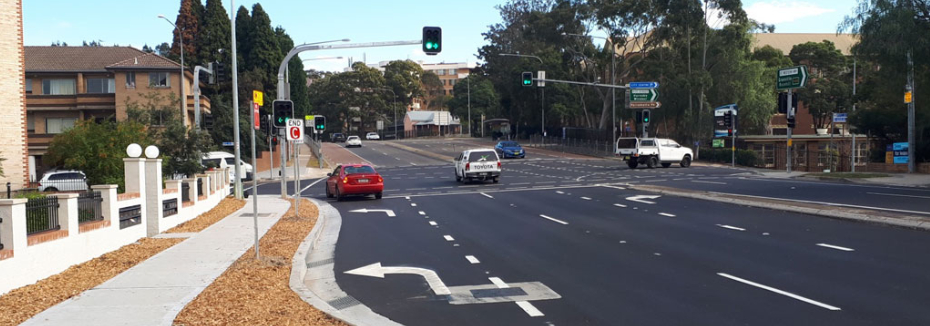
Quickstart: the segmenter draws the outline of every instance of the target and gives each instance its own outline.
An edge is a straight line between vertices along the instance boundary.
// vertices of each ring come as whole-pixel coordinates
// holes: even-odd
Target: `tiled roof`
[[[787,56],[795,45],[811,42],[819,43],[825,40],[831,41],[835,44],[836,48],[840,50],[842,54],[847,56],[851,55],[851,49],[858,41],[857,36],[852,34],[818,33],[756,33],[752,35],[754,39],[753,48],[760,48],[768,45],[780,50]]]
[[[180,68],[180,64],[164,57],[151,53],[145,53],[145,54],[124,60],[107,66],[107,68],[115,69],[126,68],[145,68],[149,69],[154,68],[159,68],[176,69]]]
[[[153,54],[149,54],[132,47],[95,47],[73,46],[24,46],[25,72],[102,72],[107,70],[110,65],[134,63],[133,59],[138,57],[140,64],[152,65],[146,68],[162,68],[179,67],[178,63]]]

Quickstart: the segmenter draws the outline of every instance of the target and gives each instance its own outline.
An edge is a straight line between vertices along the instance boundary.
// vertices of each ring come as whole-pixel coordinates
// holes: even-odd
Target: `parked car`
[[[58,170],[44,173],[39,182],[39,191],[42,192],[69,191],[84,191],[89,189],[86,176],[83,172],[72,170]]]
[[[352,146],[358,147],[362,147],[362,143],[360,138],[357,136],[350,136],[346,139],[345,143],[345,147],[354,147]]]
[[[491,180],[495,183],[499,183],[502,167],[496,152],[492,149],[472,149],[461,152],[454,160],[455,172],[456,181],[462,181],[467,182],[473,180]]]
[[[374,132],[370,132],[366,134],[366,139],[369,140],[380,140],[380,137],[378,133]]]
[[[235,176],[234,164],[235,160],[235,155],[227,152],[217,151],[203,154],[202,164],[207,168],[216,168],[223,169],[229,167],[229,176],[230,180],[234,180]],[[240,160],[239,162],[240,168],[239,172],[243,179],[244,180],[251,180],[253,176],[253,168],[251,165]]]
[[[668,168],[674,163],[678,163],[682,167],[689,167],[694,154],[690,148],[682,146],[673,140],[660,138],[618,138],[616,145],[616,150],[615,154],[625,160],[630,168],[634,169],[640,164],[646,164],[648,168],[654,168],[661,164],[664,168]]]
[[[334,133],[330,135],[331,142],[335,143],[338,142],[344,142],[346,141],[346,137],[344,134],[340,133]]]
[[[335,198],[340,202],[344,197],[352,195],[374,195],[375,199],[381,199],[382,197],[384,186],[382,177],[372,166],[364,164],[350,164],[337,166],[333,172],[327,174],[328,178],[326,182],[326,192],[327,198]]]
[[[500,158],[505,159],[509,157],[516,158],[525,158],[525,152],[521,145],[514,141],[500,141],[495,145],[495,150]]]

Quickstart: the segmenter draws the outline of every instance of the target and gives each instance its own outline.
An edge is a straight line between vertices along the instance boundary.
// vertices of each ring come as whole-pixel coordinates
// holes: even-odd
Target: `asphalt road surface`
[[[618,162],[599,159],[564,158],[558,153],[530,151],[527,159],[505,161],[501,183],[456,183],[450,163],[374,142],[366,142],[364,147],[349,150],[377,166],[386,181],[385,199],[352,198],[342,202],[330,201],[343,218],[335,260],[336,281],[343,290],[381,315],[407,325],[930,325],[930,258],[930,236],[925,232],[691,199],[655,195],[627,189],[626,184],[653,184],[681,188],[908,211],[930,214],[930,192],[921,189],[851,185],[808,181],[764,179],[744,170],[701,166],[630,170]],[[408,146],[448,156],[474,144],[470,141],[433,141],[403,141]],[[375,263],[401,274],[387,274],[383,278],[345,273]],[[324,199],[322,182],[303,190],[302,195]],[[278,183],[259,187],[259,193],[280,192]],[[420,274],[433,273],[450,294]],[[363,209],[391,210],[395,217],[382,212],[352,212]]]

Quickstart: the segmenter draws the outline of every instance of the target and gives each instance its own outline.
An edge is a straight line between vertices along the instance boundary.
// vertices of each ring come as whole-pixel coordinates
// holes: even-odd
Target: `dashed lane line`
[[[567,225],[570,223],[561,220],[544,215],[540,214],[539,216],[554,222],[559,223],[563,225]]]
[[[480,262],[475,256],[471,255],[466,255],[465,258],[470,262],[468,263],[475,264],[479,264]]]
[[[818,243],[817,246],[819,246],[834,249],[844,251],[850,252],[855,250],[854,249],[840,246],[832,245],[824,243]]]
[[[745,229],[733,226],[727,225],[716,224],[716,226],[723,228],[740,231],[745,231]]]
[[[717,275],[742,283],[763,289],[795,299],[804,302],[827,309],[832,311],[836,311],[841,310],[841,308],[824,303],[813,300],[802,296],[754,282],[725,273],[717,273]]]

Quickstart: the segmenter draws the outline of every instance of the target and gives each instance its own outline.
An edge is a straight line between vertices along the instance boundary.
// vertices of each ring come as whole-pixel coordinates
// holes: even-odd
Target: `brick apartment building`
[[[180,98],[180,86],[184,87],[188,108],[182,113],[187,126],[193,126],[194,102],[191,89],[193,77],[189,71],[185,73],[183,86],[180,77],[180,64],[166,58],[130,47],[80,47],[58,46],[25,46],[25,86],[18,88],[25,91],[26,105],[26,128],[28,133],[29,175],[33,180],[41,178],[42,172],[51,167],[41,159],[47,152],[49,144],[54,137],[73,126],[76,121],[88,119],[99,121],[110,119],[121,121],[128,119],[127,104],[134,102],[144,103],[144,96],[152,92],[175,94],[174,98]],[[201,96],[201,108],[208,114],[210,107],[210,101]]]
[[[22,0],[0,0],[0,6],[7,8],[0,13],[0,45],[0,105],[4,108],[0,113],[0,155],[3,173],[0,177],[0,186],[5,186],[8,181],[13,189],[19,189],[28,182],[27,157],[26,111],[22,77],[24,70],[22,7]]]

